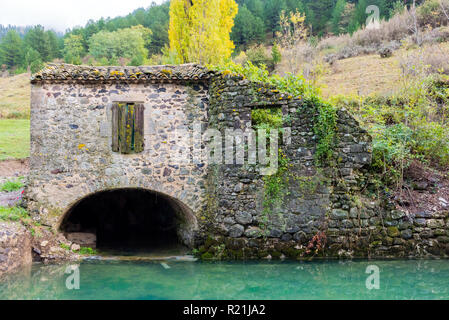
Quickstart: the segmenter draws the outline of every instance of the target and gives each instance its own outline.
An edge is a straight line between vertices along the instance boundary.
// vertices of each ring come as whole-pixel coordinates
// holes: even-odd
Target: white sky
[[[146,8],[150,6],[152,1],[162,4],[163,0],[65,0],[0,0],[0,24],[6,25],[10,24],[19,26],[34,25],[41,24],[47,29],[53,29],[57,31],[64,31],[75,26],[84,26],[89,19],[97,20],[102,17],[106,18],[126,15],[136,9],[142,7]]]

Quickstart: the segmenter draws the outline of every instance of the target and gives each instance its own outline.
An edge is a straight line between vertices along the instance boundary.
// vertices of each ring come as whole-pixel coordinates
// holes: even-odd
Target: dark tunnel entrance
[[[194,222],[193,215],[188,208],[179,201],[166,195],[142,189],[116,189],[118,190],[105,191],[93,194],[79,201],[67,212],[61,224],[60,229],[68,239],[83,246],[90,247],[95,246],[98,250],[127,252],[164,250],[178,248],[182,245],[186,247],[191,245]]]

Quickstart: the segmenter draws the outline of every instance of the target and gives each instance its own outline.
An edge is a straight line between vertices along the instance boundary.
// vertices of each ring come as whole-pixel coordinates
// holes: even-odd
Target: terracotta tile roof
[[[156,66],[124,67],[105,67],[81,66],[66,64],[48,64],[45,68],[31,76],[31,83],[46,82],[70,81],[91,82],[149,82],[153,83],[158,82],[172,82],[195,81],[201,81],[210,79],[214,74],[214,72],[202,66],[194,64]]]

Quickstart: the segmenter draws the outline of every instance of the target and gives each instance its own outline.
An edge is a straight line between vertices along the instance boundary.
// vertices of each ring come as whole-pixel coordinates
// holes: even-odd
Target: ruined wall
[[[283,93],[268,85],[250,82],[242,77],[218,73],[203,81],[180,80],[170,83],[160,80],[135,82],[119,81],[40,81],[32,85],[31,128],[31,163],[30,182],[25,193],[33,219],[57,228],[67,210],[81,199],[95,192],[120,188],[143,188],[167,195],[187,208],[190,223],[188,227],[196,240],[194,244],[202,258],[279,258],[283,256],[296,259],[315,255],[337,257],[390,257],[434,255],[443,256],[449,253],[448,212],[411,215],[396,210],[384,196],[374,197],[366,192],[370,177],[369,168],[371,161],[371,138],[346,110],[335,111],[335,144],[330,161],[317,161],[316,153],[320,138],[317,134],[318,108],[309,101]],[[186,151],[189,157],[196,152],[203,152],[206,144],[204,139],[183,140],[183,135],[200,127],[200,136],[207,129],[218,129],[224,138],[226,129],[245,131],[254,127],[252,111],[259,108],[277,108],[281,109],[285,129],[278,150],[280,170],[272,175],[263,175],[261,164],[242,164],[208,163],[203,160],[182,162]],[[125,155],[111,151],[111,110],[112,102],[126,102],[144,102],[145,148],[144,153]],[[228,149],[223,148],[223,160]]]
[[[180,201],[188,207],[193,215],[203,207],[205,192],[203,180],[207,168],[193,163],[181,163],[173,159],[190,147],[190,141],[173,140],[176,130],[191,127],[194,121],[207,123],[207,86],[201,83],[183,84],[147,84],[105,83],[85,84],[67,81],[58,83],[38,83],[32,85],[31,120],[31,160],[30,183],[26,192],[31,215],[42,223],[57,228],[65,212],[78,201],[88,195],[100,191],[119,188],[143,188],[162,193]],[[111,151],[111,105],[117,101],[133,102],[138,101],[145,102],[144,123],[145,149],[143,153],[127,155]],[[196,229],[196,221],[191,221],[191,227]]]
[[[0,277],[9,272],[16,271],[21,268],[27,267],[31,267],[32,261],[31,233],[22,225],[16,222],[0,222]]]
[[[398,210],[385,197],[375,198],[367,196],[366,189],[369,179],[369,166],[371,162],[371,138],[346,110],[337,110],[336,115],[336,145],[333,150],[333,161],[324,165],[317,163],[315,156],[318,139],[314,129],[317,121],[317,110],[307,102],[279,92],[274,88],[263,84],[251,83],[242,77],[222,76],[212,80],[210,92],[210,126],[223,131],[227,128],[241,129],[252,128],[251,109],[263,107],[282,107],[284,126],[291,128],[291,138],[280,146],[280,153],[286,157],[285,173],[274,178],[260,175],[260,165],[211,165],[208,178],[209,210],[207,229],[210,236],[198,252],[205,258],[279,258],[283,256],[296,259],[315,255],[334,257],[396,257],[436,255],[443,256],[449,253],[448,236],[448,213],[408,215]],[[269,193],[272,182],[282,185],[277,194]]]

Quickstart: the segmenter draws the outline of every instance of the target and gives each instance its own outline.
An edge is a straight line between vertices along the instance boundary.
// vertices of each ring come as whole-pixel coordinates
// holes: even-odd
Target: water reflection
[[[67,290],[65,283],[67,277],[65,265],[35,265],[27,272],[10,276],[0,282],[0,299],[449,299],[449,260],[423,260],[421,261],[368,261],[288,262],[246,262],[232,263],[166,262],[169,268],[156,262],[90,261],[80,265],[80,290]],[[368,276],[365,272],[368,265],[377,265],[380,270],[380,290],[368,290],[364,284]]]

